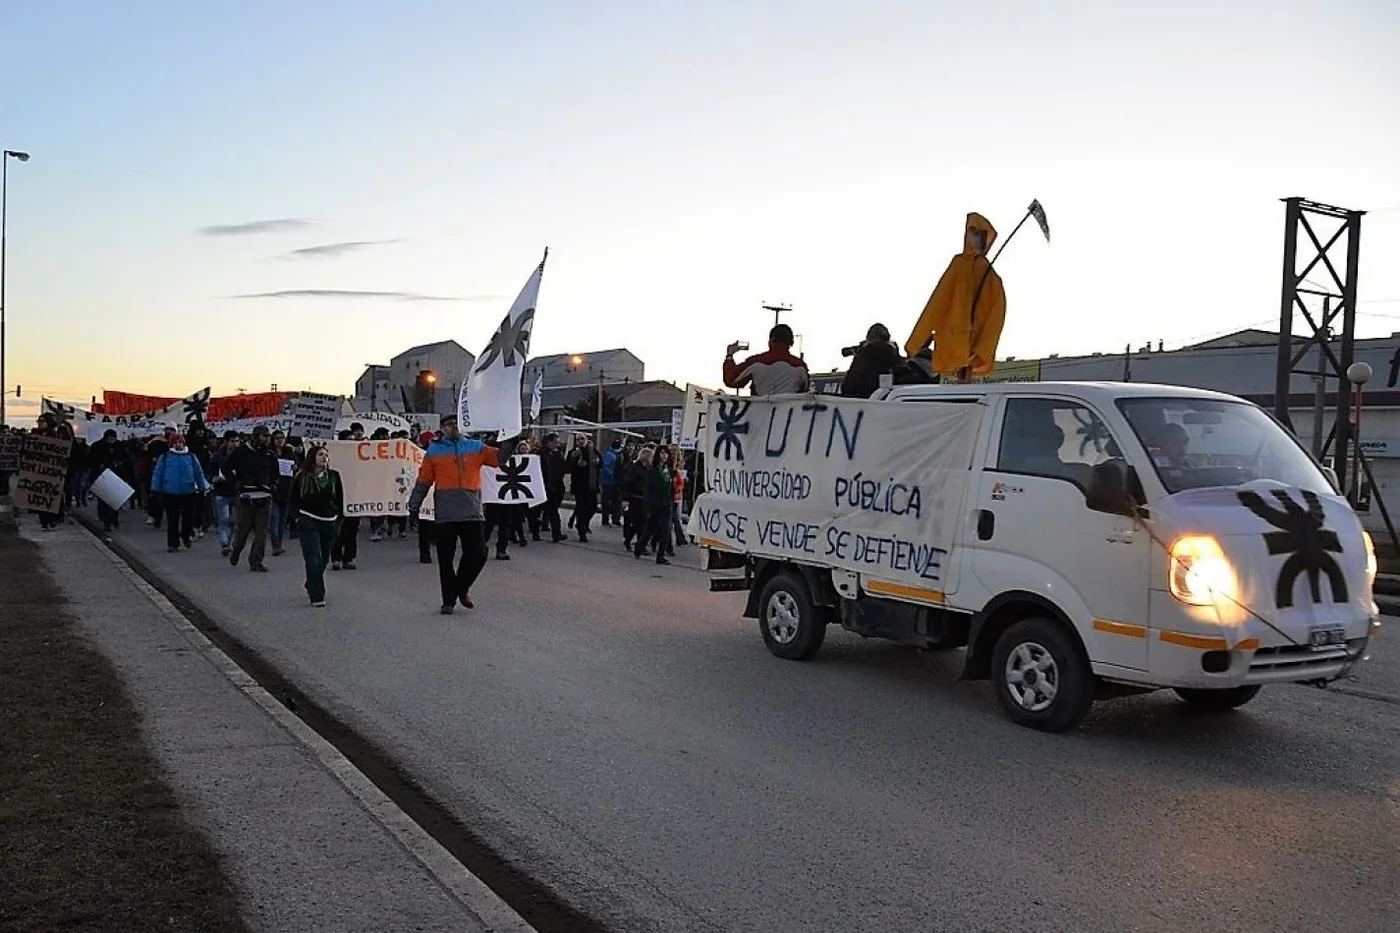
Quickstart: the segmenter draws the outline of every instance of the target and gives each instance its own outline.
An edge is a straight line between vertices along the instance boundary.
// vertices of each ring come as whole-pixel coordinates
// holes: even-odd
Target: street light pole
[[[8,389],[5,365],[6,358],[5,311],[6,227],[7,213],[7,173],[8,161],[12,158],[25,163],[30,159],[29,153],[4,149],[0,159],[0,427],[6,423],[6,412],[5,395]]]

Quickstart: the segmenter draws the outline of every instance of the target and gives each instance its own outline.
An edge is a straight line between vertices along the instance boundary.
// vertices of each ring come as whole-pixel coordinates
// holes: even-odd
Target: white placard
[[[680,437],[678,443],[683,450],[692,450],[703,444],[700,439],[703,432],[710,400],[720,393],[689,383],[686,388],[686,401]]]
[[[981,412],[980,405],[933,402],[905,403],[804,396],[763,398],[716,398],[711,401],[705,454],[707,489],[693,508],[689,534],[739,551],[844,569],[887,581],[929,589],[940,587],[947,558],[953,546]]]
[[[291,459],[279,458],[278,462],[279,466],[279,475],[283,477],[292,477],[295,472],[295,461]]]
[[[380,428],[386,428],[392,433],[400,431],[412,431],[413,426],[407,418],[391,412],[373,411],[375,412],[359,412],[341,416],[335,426],[335,432],[349,431],[353,423],[360,423],[368,435]],[[411,415],[416,419],[426,419],[428,415]]]
[[[284,412],[293,419],[288,434],[308,439],[333,439],[336,435],[337,425],[344,400],[339,396],[315,393],[301,393],[288,399]]]
[[[90,487],[90,492],[113,510],[120,510],[135,493],[134,489],[120,477],[109,469],[104,469],[102,473],[93,481]]]
[[[672,410],[672,414],[669,441],[672,445],[676,445],[680,444],[683,436],[683,429],[685,412],[684,408],[677,408]]]

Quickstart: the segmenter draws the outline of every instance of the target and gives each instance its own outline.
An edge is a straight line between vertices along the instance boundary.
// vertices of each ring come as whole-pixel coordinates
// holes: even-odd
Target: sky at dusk
[[[1400,332],[1400,3],[1389,0],[1178,2],[706,2],[262,2],[0,0],[0,146],[32,153],[29,163],[8,163],[8,387],[82,403],[105,387],[151,394],[301,388],[348,394],[363,368],[416,344],[451,338],[478,352],[548,245],[533,353],[628,347],[646,361],[648,377],[715,385],[725,344],[740,338],[761,346],[771,321],[759,304],[785,302],[813,370],[840,365],[839,351],[879,319],[902,341],[960,240],[966,211],[983,212],[1005,236],[1034,197],[1047,208],[1054,242],[1027,226],[998,261],[1009,302],[1001,355],[1069,355],[1164,340],[1169,348],[1247,326],[1277,326],[1285,196],[1371,211],[1362,223],[1359,335]],[[11,401],[11,421],[34,415]]]

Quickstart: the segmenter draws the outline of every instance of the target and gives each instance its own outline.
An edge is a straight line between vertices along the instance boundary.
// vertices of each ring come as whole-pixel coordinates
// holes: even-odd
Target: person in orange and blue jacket
[[[483,532],[484,516],[480,472],[483,467],[499,467],[502,460],[509,460],[517,440],[508,440],[498,449],[461,435],[456,414],[447,414],[441,417],[441,434],[428,447],[408,504],[408,512],[416,518],[429,489],[434,491],[434,526],[442,599],[441,614],[452,614],[457,603],[468,609],[475,608],[469,591],[487,562],[488,552]],[[453,567],[458,541],[463,548],[460,563]]]

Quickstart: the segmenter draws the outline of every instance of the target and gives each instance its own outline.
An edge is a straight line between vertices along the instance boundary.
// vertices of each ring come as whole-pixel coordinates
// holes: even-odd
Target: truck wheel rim
[[[790,643],[796,639],[800,620],[800,613],[796,599],[792,594],[785,591],[778,591],[771,596],[766,607],[766,621],[770,634],[775,642],[785,645]]]
[[[1054,703],[1059,687],[1058,667],[1051,653],[1039,643],[1023,642],[1013,649],[1007,659],[1004,673],[1006,686],[1013,700],[1025,711],[1036,713],[1045,711]]]

